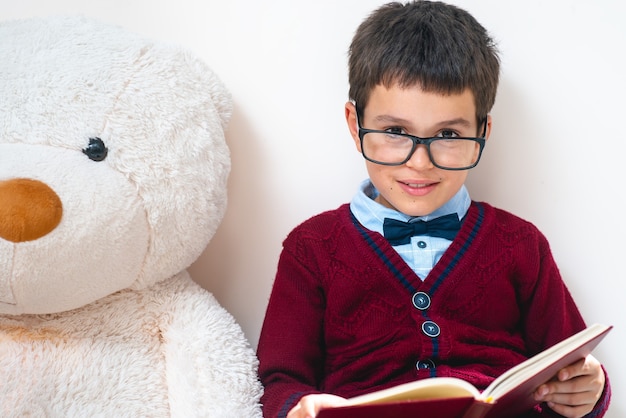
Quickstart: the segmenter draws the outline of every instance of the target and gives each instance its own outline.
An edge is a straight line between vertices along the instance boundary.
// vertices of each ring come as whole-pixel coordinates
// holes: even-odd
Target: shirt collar
[[[465,216],[471,203],[469,192],[464,184],[455,195],[450,200],[430,214],[420,217],[412,217],[393,209],[384,206],[374,200],[379,193],[369,179],[361,183],[358,191],[350,203],[350,209],[359,222],[366,228],[376,232],[383,233],[383,222],[384,218],[390,218],[404,221],[408,221],[412,219],[418,219],[426,221],[442,216],[453,213],[457,214],[460,220]]]

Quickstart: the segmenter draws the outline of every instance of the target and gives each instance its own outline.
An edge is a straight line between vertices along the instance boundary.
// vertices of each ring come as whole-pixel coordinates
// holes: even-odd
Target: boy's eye
[[[398,127],[392,127],[385,129],[385,131],[391,134],[401,134],[405,133],[402,128]]]
[[[459,136],[455,131],[449,130],[442,130],[438,135],[438,137],[445,138],[455,138]]]

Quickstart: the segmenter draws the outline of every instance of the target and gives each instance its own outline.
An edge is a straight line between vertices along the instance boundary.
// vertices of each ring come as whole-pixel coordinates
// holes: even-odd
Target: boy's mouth
[[[407,181],[409,182],[400,181],[399,184],[402,189],[408,194],[415,197],[423,196],[427,195],[434,190],[438,183],[439,182],[434,181],[430,181],[426,182],[422,181],[415,182]]]
[[[435,182],[430,182],[426,183],[424,182],[420,183],[402,182],[401,183],[411,188],[416,188],[416,189],[429,187],[434,185],[437,183]]]

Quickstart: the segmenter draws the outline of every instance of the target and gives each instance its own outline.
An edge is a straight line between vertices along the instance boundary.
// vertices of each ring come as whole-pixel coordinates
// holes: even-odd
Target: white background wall
[[[212,292],[240,323],[252,345],[256,345],[283,237],[297,224],[312,215],[348,201],[365,175],[362,159],[354,150],[343,117],[343,105],[347,98],[346,50],[356,27],[369,11],[382,4],[383,0],[175,0],[0,0],[2,19],[77,13],[98,17],[153,38],[174,42],[199,54],[219,75],[232,92],[236,106],[228,134],[233,159],[228,213],[212,243],[190,270],[195,279]],[[493,113],[495,126],[481,163],[470,175],[469,188],[474,199],[487,201],[531,220],[546,234],[566,280],[588,322],[612,323],[616,328],[595,353],[609,370],[615,395],[608,417],[626,417],[626,363],[622,357],[626,346],[626,272],[626,227],[624,222],[626,117],[626,76],[626,5],[620,0],[537,0],[515,1],[491,0],[455,0],[456,4],[469,10],[498,39],[503,59],[501,87]]]

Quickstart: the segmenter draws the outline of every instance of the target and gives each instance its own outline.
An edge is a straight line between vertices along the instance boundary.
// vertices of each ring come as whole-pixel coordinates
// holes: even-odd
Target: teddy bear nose
[[[16,242],[32,241],[44,236],[53,230],[60,222],[62,215],[62,202],[56,193],[45,183],[31,179],[20,178],[0,181],[0,237],[11,242]]]

